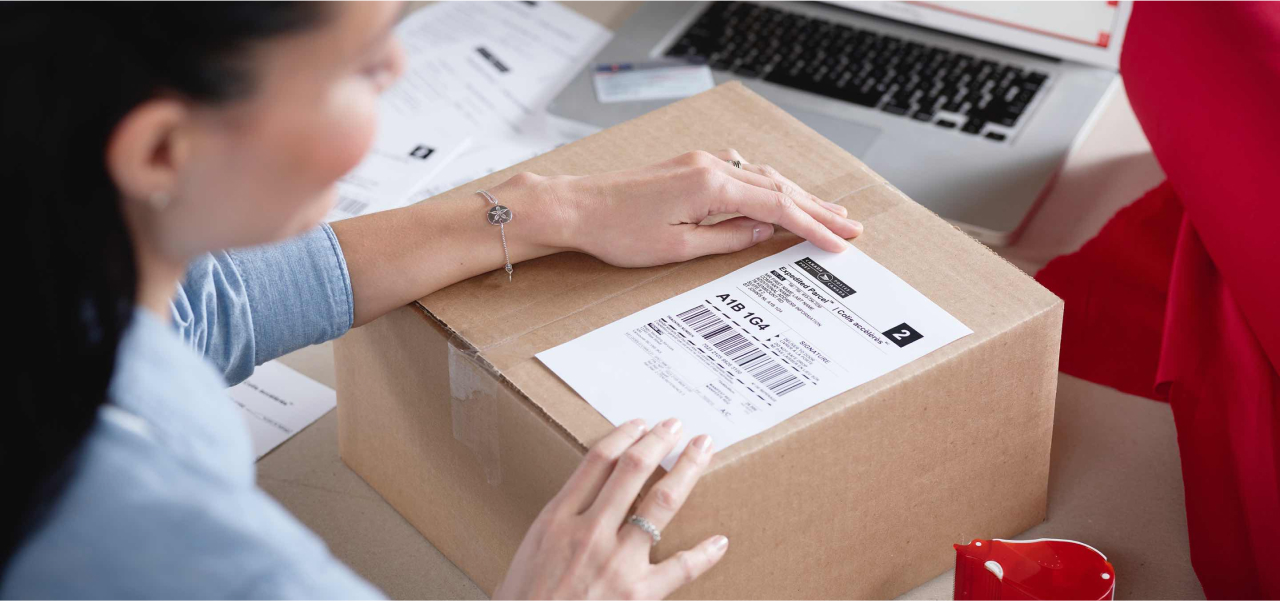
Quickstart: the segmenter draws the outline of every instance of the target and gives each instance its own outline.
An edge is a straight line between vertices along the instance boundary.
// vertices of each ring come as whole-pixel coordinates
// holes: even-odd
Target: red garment
[[[1128,28],[1121,68],[1131,104],[1168,179],[1124,210],[1078,252],[1053,260],[1036,277],[1066,301],[1061,370],[1132,393],[1170,401],[1178,433],[1193,566],[1209,598],[1280,598],[1280,312],[1280,78],[1280,4],[1256,3],[1137,3]]]

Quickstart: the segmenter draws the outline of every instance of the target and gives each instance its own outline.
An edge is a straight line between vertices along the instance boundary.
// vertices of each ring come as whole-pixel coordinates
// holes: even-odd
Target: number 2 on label
[[[899,347],[903,347],[923,337],[922,335],[907,323],[900,324],[881,333],[889,338],[892,343]]]

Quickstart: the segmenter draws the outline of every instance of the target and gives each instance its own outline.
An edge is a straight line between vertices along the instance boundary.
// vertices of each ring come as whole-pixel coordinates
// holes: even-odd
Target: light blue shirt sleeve
[[[252,248],[211,253],[191,262],[172,304],[174,322],[182,338],[223,373],[230,386],[247,378],[256,366],[300,348],[338,338],[352,326],[354,314],[350,277],[339,243],[331,228],[326,223],[304,235],[284,242]]]
[[[297,348],[339,336],[352,325],[352,300],[349,279],[337,240],[326,225],[296,239],[260,248],[214,254],[194,262],[172,305],[174,324],[138,308],[120,344],[107,401],[74,459],[74,469],[64,489],[49,503],[47,516],[24,539],[0,577],[0,598],[378,598],[382,594],[332,555],[323,542],[256,485],[253,449],[240,411],[225,393],[225,386],[249,376],[255,365]]]

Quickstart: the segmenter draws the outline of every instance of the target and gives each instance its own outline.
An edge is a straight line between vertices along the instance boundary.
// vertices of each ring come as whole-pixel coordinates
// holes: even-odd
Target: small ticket
[[[676,99],[688,97],[710,89],[715,85],[710,68],[705,65],[693,65],[685,63],[655,62],[651,63],[618,63],[597,65],[592,79],[598,100],[602,103],[610,103],[634,101]]]

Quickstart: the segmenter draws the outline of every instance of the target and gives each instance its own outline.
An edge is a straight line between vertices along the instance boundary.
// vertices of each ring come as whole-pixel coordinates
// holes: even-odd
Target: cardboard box
[[[717,532],[730,537],[730,550],[718,567],[676,595],[687,598],[832,598],[895,596],[948,569],[953,563],[952,543],[1015,535],[1044,520],[1063,303],[1032,279],[898,191],[851,155],[736,82],[696,95],[445,194],[467,195],[525,170],[545,175],[597,173],[656,162],[690,150],[735,148],[752,162],[770,164],[816,195],[841,202],[867,229],[854,244],[972,329],[974,334],[805,411],[757,436],[722,450],[655,550],[658,561]],[[648,269],[617,269],[582,254],[564,253],[520,265],[513,283],[499,271],[456,284],[352,332],[336,344],[340,448],[343,459],[486,592],[494,591],[529,524],[580,461],[585,449],[613,427],[533,355],[795,244],[799,238],[783,233],[748,251]]]

